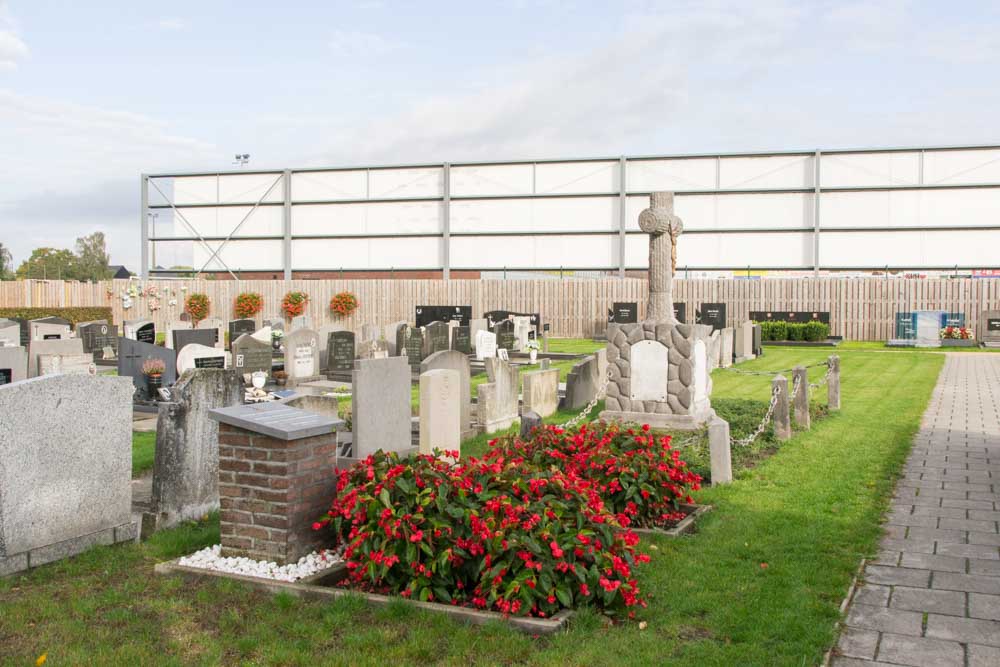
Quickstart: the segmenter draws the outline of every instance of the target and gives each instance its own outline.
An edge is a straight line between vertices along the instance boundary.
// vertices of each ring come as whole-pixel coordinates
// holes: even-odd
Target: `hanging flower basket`
[[[357,297],[352,292],[342,292],[335,295],[331,300],[329,305],[331,313],[336,316],[345,317],[349,316],[358,308],[359,304]]]
[[[263,299],[260,293],[241,293],[236,298],[234,305],[234,312],[237,317],[242,318],[251,318],[262,310],[263,306]]]
[[[282,310],[287,318],[290,319],[303,314],[309,302],[309,295],[300,291],[293,291],[286,294],[282,301]]]
[[[192,293],[185,299],[184,312],[188,313],[195,324],[205,319],[208,315],[210,311],[210,301],[207,295],[200,293]]]

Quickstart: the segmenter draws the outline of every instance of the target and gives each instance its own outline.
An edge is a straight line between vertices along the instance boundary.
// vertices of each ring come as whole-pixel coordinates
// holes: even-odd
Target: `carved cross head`
[[[681,219],[673,213],[673,192],[655,192],[650,195],[650,206],[640,213],[638,222],[641,230],[646,233],[656,235],[667,233],[674,239],[683,231],[683,225]]]

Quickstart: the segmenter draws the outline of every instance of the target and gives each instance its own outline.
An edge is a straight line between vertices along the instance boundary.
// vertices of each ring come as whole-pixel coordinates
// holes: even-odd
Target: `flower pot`
[[[941,339],[942,347],[976,347],[979,343],[974,339]]]
[[[158,391],[162,386],[162,375],[150,375],[146,377],[147,383],[147,392],[151,400],[159,400],[159,395]]]

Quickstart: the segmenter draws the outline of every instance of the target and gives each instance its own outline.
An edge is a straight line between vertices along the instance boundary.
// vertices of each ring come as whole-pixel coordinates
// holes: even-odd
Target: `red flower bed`
[[[572,471],[534,468],[521,456],[510,459],[494,448],[488,460],[467,459],[455,466],[431,456],[415,456],[401,461],[396,454],[378,452],[339,475],[337,495],[327,516],[314,524],[314,529],[330,529],[338,541],[346,543],[347,585],[382,593],[395,593],[416,599],[493,610],[512,615],[550,616],[562,609],[592,605],[614,615],[644,603],[632,569],[649,558],[635,550],[639,538],[630,530],[622,530],[597,490],[599,485]]]
[[[535,431],[530,440],[525,441],[513,435],[490,441],[490,450],[485,457],[486,461],[503,460],[541,470],[558,469],[593,482],[609,510],[621,525],[648,528],[668,526],[685,517],[679,505],[693,501],[688,491],[700,489],[701,477],[688,469],[678,450],[672,449],[670,436],[653,437],[647,424],[638,429],[624,428],[618,423],[595,422],[581,425],[577,431],[567,431],[551,425]]]

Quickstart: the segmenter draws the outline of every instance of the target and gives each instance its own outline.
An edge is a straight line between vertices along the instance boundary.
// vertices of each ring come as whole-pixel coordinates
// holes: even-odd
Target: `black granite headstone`
[[[449,326],[445,322],[437,321],[426,325],[423,332],[424,338],[424,358],[425,358],[437,352],[449,349]]]
[[[229,342],[228,349],[231,350],[232,344],[240,335],[247,334],[253,334],[256,330],[256,325],[254,320],[250,319],[237,319],[228,322]]]
[[[174,351],[179,354],[183,347],[190,344],[199,344],[208,347],[214,347],[217,331],[214,329],[176,329],[172,331],[173,339]]]
[[[136,330],[136,341],[151,344],[155,344],[155,327],[154,323],[149,323]]]
[[[452,349],[467,354],[472,353],[471,342],[471,330],[469,326],[457,326],[452,331],[452,338],[451,345]]]
[[[131,377],[136,388],[146,390],[146,380],[142,372],[142,364],[147,359],[159,359],[164,362],[165,370],[162,376],[162,386],[171,386],[176,380],[176,354],[174,350],[159,346],[122,337],[118,341],[118,376]]]
[[[988,318],[986,321],[986,328],[988,332],[1000,332],[1000,318]]]
[[[514,324],[512,320],[504,320],[495,326],[495,333],[497,337],[497,348],[502,349],[513,350],[516,344],[516,340],[514,332]]]
[[[104,351],[104,347],[110,347],[117,351],[118,337],[117,325],[102,323],[94,323],[78,327],[77,331],[78,335],[82,340],[85,353],[93,353],[95,361],[103,359]]]
[[[327,343],[328,370],[332,372],[349,372],[353,370],[356,354],[356,344],[354,331],[335,331],[329,333]]]
[[[397,341],[401,341],[401,347],[397,347],[405,352],[411,369],[419,371],[420,365],[424,358],[423,352],[424,348],[424,343],[421,330],[407,326],[399,330]]]
[[[682,324],[686,323],[686,302],[674,302],[674,316],[677,321]]]
[[[8,384],[12,382],[12,369],[8,368],[0,368],[0,385]]]
[[[696,323],[710,325],[713,327],[713,331],[722,329],[726,327],[727,318],[726,303],[702,303],[700,309],[696,313]]]
[[[415,309],[415,321],[418,328],[426,326],[431,323],[437,321],[445,322],[452,321],[456,321],[465,326],[469,325],[471,318],[472,310],[471,306],[417,306]]]
[[[638,323],[638,304],[635,302],[614,302],[612,308],[608,312],[608,323],[627,324]]]
[[[225,368],[225,356],[211,356],[213,357],[194,358],[194,366],[196,369],[207,368]]]

